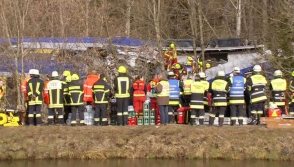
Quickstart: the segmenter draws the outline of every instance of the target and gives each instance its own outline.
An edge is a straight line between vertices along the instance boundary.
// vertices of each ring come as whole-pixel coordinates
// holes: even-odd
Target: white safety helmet
[[[35,69],[34,71],[34,75],[40,75],[39,70]]]
[[[35,69],[30,69],[28,74],[31,75],[33,74]]]
[[[168,76],[174,76],[175,75],[173,71],[169,71],[168,74]]]
[[[221,76],[224,77],[225,76],[225,72],[223,71],[218,71],[217,74],[217,76]]]
[[[278,70],[274,71],[274,75],[273,73],[274,77],[281,77],[282,75],[282,71],[281,70]]]
[[[207,77],[205,73],[203,72],[199,72],[199,77],[202,78],[206,78]]]
[[[59,76],[57,71],[53,71],[51,75],[53,77],[58,77]]]
[[[239,67],[234,67],[233,72],[240,73],[241,72]]]
[[[256,65],[253,67],[253,71],[256,72],[261,72],[261,66],[260,65]]]

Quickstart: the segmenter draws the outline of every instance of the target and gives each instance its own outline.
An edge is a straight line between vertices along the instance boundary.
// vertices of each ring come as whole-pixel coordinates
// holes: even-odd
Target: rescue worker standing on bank
[[[69,76],[71,75],[67,76],[65,82],[64,97],[64,122],[65,120],[65,123],[68,118],[69,113],[71,113],[71,104],[69,92],[68,88],[70,84],[71,80],[71,76]]]
[[[131,88],[131,92],[133,99],[133,105],[134,109],[137,114],[139,113],[143,113],[143,105],[146,99],[147,87],[144,82],[143,76],[140,76],[140,75],[135,78],[135,82],[133,83]]]
[[[191,98],[190,106],[191,112],[190,123],[192,126],[196,124],[196,123],[195,119],[199,118],[199,125],[203,125],[204,123],[204,117],[205,113],[204,110],[204,106],[203,99],[205,91],[205,88],[203,84],[200,80],[200,76],[198,75],[196,75],[195,78],[195,83],[194,81],[191,85],[191,93],[192,91]]]
[[[255,65],[253,68],[253,74],[247,81],[247,88],[250,94],[251,102],[252,106],[251,107],[251,112],[253,119],[252,123],[255,125],[261,124],[260,123],[260,117],[263,113],[264,103],[267,99],[265,92],[265,89],[267,82],[266,78],[262,75],[260,74],[262,70],[260,65]]]
[[[204,72],[199,72],[200,81],[204,86],[205,92],[203,97],[204,109],[205,112],[209,112],[210,111],[211,95],[209,91],[209,89],[210,85],[208,81],[206,81],[207,76],[206,75]]]
[[[108,101],[111,95],[110,91],[110,87],[106,81],[105,75],[104,74],[100,74],[100,76],[99,80],[95,83],[94,84],[92,90],[93,90],[95,107],[94,124],[94,125],[98,126],[97,125],[107,126],[108,122],[107,121],[107,109]]]
[[[33,69],[33,71],[31,73],[32,78],[28,80],[27,87],[26,89],[28,93],[28,98],[29,112],[28,117],[29,121],[29,125],[32,126],[34,125],[34,112],[36,115],[36,125],[42,125],[41,112],[43,101],[43,95],[44,83],[40,78],[39,70],[35,69]]]
[[[229,89],[229,85],[225,76],[225,72],[223,71],[218,71],[217,76],[211,84],[210,91],[212,94],[213,106],[214,108],[211,113],[209,117],[209,125],[213,125],[216,114],[219,113],[219,125],[220,127],[223,126],[224,119],[224,115],[227,107],[227,94]]]
[[[57,118],[57,125],[63,125],[64,123],[63,106],[64,108],[64,94],[65,84],[64,82],[59,80],[58,78],[59,76],[57,71],[53,71],[51,76],[51,80],[49,81],[47,85],[49,100],[49,106],[48,121],[48,125],[50,125],[54,124],[54,117],[56,112],[58,113]]]
[[[113,84],[114,84],[113,88],[115,92],[116,101],[117,107],[117,122],[119,126],[123,126],[128,125],[128,107],[130,100],[130,94],[131,80],[129,76],[127,75],[127,71],[126,67],[122,66],[119,66],[118,71],[119,75],[114,79]]]
[[[294,116],[294,71],[292,71],[292,80],[290,82],[289,89],[291,93],[290,95],[291,97],[291,101],[289,107],[290,112],[288,113],[292,116]]]
[[[157,99],[157,103],[159,107],[160,113],[160,123],[164,125],[168,125],[167,124],[169,120],[168,115],[168,110],[170,91],[170,86],[168,81],[165,75],[165,74],[160,73],[162,74],[158,74],[158,77],[160,81],[157,85],[156,87]]]
[[[229,96],[230,112],[231,124],[233,127],[236,123],[237,118],[238,120],[239,125],[243,125],[243,118],[244,112],[243,110],[245,101],[244,98],[244,92],[246,87],[245,82],[246,84],[246,79],[240,74],[241,72],[239,67],[235,67],[233,72],[233,76],[231,77],[230,78],[230,87]]]
[[[286,80],[282,78],[282,72],[279,70],[275,70],[273,76],[274,74],[274,79],[272,79],[270,83],[271,97],[271,101],[275,104],[281,109],[283,115],[284,114],[285,116],[286,112],[285,105],[286,101],[285,96],[286,98],[287,81]]]
[[[80,125],[84,125],[85,124],[84,117],[84,109],[83,94],[84,96],[83,88],[83,84],[78,75],[77,74],[73,74],[71,77],[71,81],[68,87],[68,91],[70,98],[71,104],[70,102],[72,115],[71,118],[71,125],[74,126],[78,124],[77,120],[76,119],[77,112],[79,112],[79,118],[80,122],[79,123]]]
[[[183,81],[183,89],[182,87],[183,91],[183,96],[184,102],[183,102],[185,105],[188,104],[188,106],[191,100],[191,93],[192,95],[191,88],[191,84],[193,83],[192,76],[193,78],[192,74],[189,74],[187,79]]]
[[[169,101],[168,119],[168,123],[172,123],[173,121],[173,119],[174,117],[177,123],[177,109],[181,107],[180,96],[180,84],[179,80],[175,79],[175,74],[171,71],[169,72],[168,73],[168,80],[170,92]]]
[[[86,105],[90,105],[93,101],[94,102],[92,90],[93,84],[98,81],[99,77],[98,72],[96,70],[92,70],[92,73],[88,75],[86,81],[85,81],[83,86],[84,94],[83,100],[88,104]]]
[[[22,81],[21,90],[23,92],[24,96],[24,102],[25,106],[24,107],[25,111],[22,111],[23,113],[21,117],[22,118],[21,123],[22,121],[22,125],[28,124],[28,115],[29,109],[28,100],[29,100],[28,96],[27,87],[29,79],[31,79],[33,74],[32,74],[34,69],[30,69],[28,74],[30,74]]]

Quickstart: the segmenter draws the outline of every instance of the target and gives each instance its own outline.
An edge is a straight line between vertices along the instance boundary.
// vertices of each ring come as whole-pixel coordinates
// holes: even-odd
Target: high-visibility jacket
[[[30,79],[29,78],[27,85],[26,92],[28,92],[29,99],[29,105],[42,105],[43,101],[43,96],[44,82],[38,77],[34,77]]]
[[[204,84],[199,81],[196,81],[191,84],[191,93],[192,91],[191,97],[190,108],[193,109],[204,109],[204,103],[203,99],[205,90]]]
[[[130,88],[131,86],[130,81],[130,77],[125,74],[120,74],[119,76],[115,78],[113,84],[114,84],[113,88],[114,86],[115,96],[117,98],[129,98],[130,96]]]
[[[133,84],[132,86],[133,90],[133,97],[146,97],[146,89],[144,81],[140,80],[136,80]]]
[[[266,101],[267,99],[266,95],[264,90],[267,83],[267,81],[265,77],[259,74],[254,74],[256,75],[252,75],[248,80],[247,85],[248,91],[250,91],[251,97],[251,103],[256,103]]]
[[[201,80],[199,81],[203,84],[205,91],[203,98],[204,103],[203,101],[203,103],[206,105],[208,105],[207,92],[208,94],[209,86],[209,82],[205,80]]]
[[[45,104],[49,105],[50,101],[49,97],[48,82],[51,80],[47,80],[44,84],[44,89],[43,93],[44,101]]]
[[[276,78],[272,80],[271,81],[270,86],[272,93],[271,93],[273,101],[277,106],[284,106],[285,104],[285,92],[287,88],[287,81],[284,79],[280,78]]]
[[[94,84],[92,90],[93,90],[94,96],[94,103],[97,104],[104,104],[102,103],[107,104],[108,102],[108,101],[110,94],[110,87],[107,83],[107,82],[102,79],[100,79],[95,83]]]
[[[55,79],[51,80],[47,83],[47,90],[48,88],[50,102],[48,107],[51,108],[63,108],[64,104],[64,93],[65,83],[62,81]]]
[[[98,81],[99,77],[99,75],[88,75],[86,81],[85,81],[83,86],[84,94],[83,100],[86,102],[92,102],[94,101],[93,96],[92,88],[94,83]]]
[[[179,80],[174,79],[170,79],[168,80],[169,86],[169,92],[170,90],[169,99],[169,105],[179,105],[180,103],[180,95]]]
[[[84,101],[83,103],[83,94],[84,96],[83,88],[83,84],[78,80],[74,80],[76,81],[71,81],[71,84],[70,82],[68,88],[70,99],[70,105],[73,106],[78,106],[83,105]]]
[[[162,80],[159,82],[162,87],[162,89],[161,93],[159,93],[158,92],[157,97],[169,97],[170,95],[170,86],[168,81]]]
[[[211,86],[213,103],[214,106],[227,106],[227,91],[228,83],[225,79],[217,78],[212,82]]]
[[[69,92],[69,88],[70,82],[65,82],[66,84],[65,83],[64,94],[64,106],[70,106],[71,104],[71,102]]]
[[[26,102],[28,100],[27,89],[26,91],[27,88],[28,83],[27,85],[28,82],[30,78],[31,80],[31,76],[27,76],[23,81],[21,86],[21,90],[24,94]]]
[[[245,102],[244,97],[244,93],[246,80],[243,76],[237,75],[239,76],[234,76],[230,78],[231,83],[229,95],[230,97],[229,103],[232,104],[244,104]]]
[[[193,82],[193,80],[191,79],[187,79],[183,81],[183,94],[186,95],[191,95],[192,94],[191,89],[191,85]]]

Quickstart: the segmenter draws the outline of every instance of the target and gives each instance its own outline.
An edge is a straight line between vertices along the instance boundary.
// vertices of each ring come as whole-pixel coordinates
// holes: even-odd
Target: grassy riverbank
[[[155,128],[155,126],[114,127],[116,126],[102,127],[56,127],[0,127],[1,134],[0,137],[0,160],[15,159],[29,159],[68,158],[91,159],[120,158],[182,158],[199,159],[203,158],[218,159],[239,159],[286,160],[294,160],[294,130],[290,129],[268,129],[262,126],[256,127],[252,126],[236,127],[232,127],[226,126],[222,128],[214,127],[198,127],[171,125],[170,126]]]

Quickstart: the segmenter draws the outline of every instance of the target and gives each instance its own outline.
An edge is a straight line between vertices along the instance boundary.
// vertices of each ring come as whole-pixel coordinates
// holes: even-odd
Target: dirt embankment
[[[226,126],[222,128],[214,127],[198,127],[170,125],[170,126],[156,128],[154,126],[116,127],[112,126],[108,127],[4,127],[0,127],[1,134],[0,137],[0,160],[15,159],[46,159],[69,158],[92,159],[119,158],[179,158],[200,159],[204,158],[217,159],[252,159],[275,160],[294,160],[294,130],[290,129],[278,129],[274,130],[263,127],[243,126],[245,127],[230,127]]]

